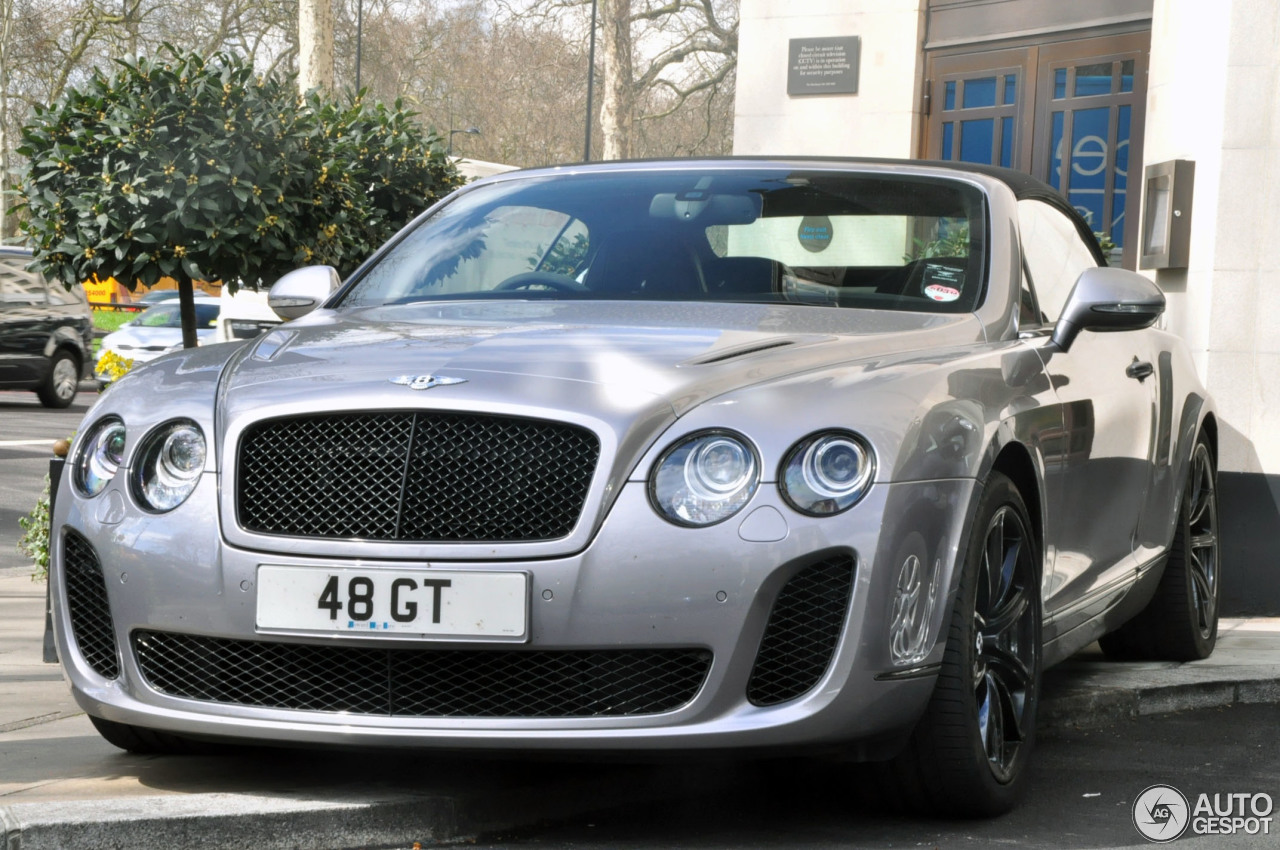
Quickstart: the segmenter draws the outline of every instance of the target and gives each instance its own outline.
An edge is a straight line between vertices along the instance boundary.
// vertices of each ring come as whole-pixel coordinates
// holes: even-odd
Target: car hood
[[[323,311],[285,326],[253,343],[227,374],[223,397],[233,410],[330,395],[383,404],[394,398],[411,407],[426,401],[406,381],[425,376],[466,381],[432,388],[430,404],[525,404],[597,413],[606,408],[644,409],[656,404],[678,417],[706,399],[749,385],[838,363],[982,341],[982,325],[970,314],[948,315],[768,305],[619,302],[476,302]]]

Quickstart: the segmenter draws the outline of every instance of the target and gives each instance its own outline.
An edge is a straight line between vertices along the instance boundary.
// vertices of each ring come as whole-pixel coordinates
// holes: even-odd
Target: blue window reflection
[[[1053,99],[1061,99],[1066,97],[1067,70],[1064,68],[1059,68],[1055,70],[1054,81],[1054,88]]]
[[[1120,92],[1133,92],[1135,65],[1135,59],[1124,60],[1121,64],[1121,77]]]
[[[953,124],[950,122],[944,122],[942,129],[942,160],[949,161],[953,159]]]
[[[1129,167],[1129,148],[1131,128],[1132,106],[1121,106],[1118,111],[1116,136],[1117,145],[1114,157],[1114,167],[1115,171],[1112,216],[1110,232],[1113,242],[1120,247],[1124,247],[1124,233],[1127,190],[1127,175]]]
[[[1004,78],[1004,88],[1003,105],[1014,105],[1016,98],[1016,76],[1009,75]]]
[[[962,108],[969,108],[992,107],[996,102],[996,77],[990,77],[964,80]]]
[[[1001,119],[1001,138],[1000,165],[1004,167],[1011,167],[1012,161],[1013,137],[1013,119],[1010,117],[1005,117]]]
[[[1079,96],[1090,96],[1110,94],[1112,85],[1112,63],[1101,63],[1076,67],[1074,95]]]
[[[956,81],[947,81],[944,87],[944,111],[949,111],[955,109],[956,91]]]
[[[1069,200],[1086,218],[1094,230],[1103,231],[1107,225],[1104,214],[1107,173],[1109,162],[1108,147],[1110,108],[1075,110],[1072,116],[1073,125],[1069,166],[1070,170]]]
[[[994,119],[981,119],[961,122],[960,161],[988,164],[993,164],[994,126]]]
[[[1064,112],[1054,112],[1051,116],[1051,136],[1050,143],[1051,159],[1049,181],[1053,188],[1061,190],[1061,174],[1063,150]]]

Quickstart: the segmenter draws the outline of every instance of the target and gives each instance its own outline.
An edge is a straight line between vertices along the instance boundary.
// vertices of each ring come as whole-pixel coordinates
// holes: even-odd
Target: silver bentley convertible
[[[1034,742],[1042,670],[1098,639],[1113,658],[1195,659],[1215,646],[1219,587],[1215,412],[1182,341],[1159,329],[1165,298],[1145,277],[1107,266],[1087,223],[1051,188],[1017,172],[914,162],[737,159],[599,164],[514,172],[468,185],[425,213],[342,282],[331,267],[302,268],[274,283],[269,300],[286,322],[257,339],[176,352],[134,370],[101,396],[76,435],[55,510],[52,571],[57,641],[75,696],[106,740],[133,752],[171,752],[219,741],[530,751],[810,750],[875,761],[924,809],[976,816],[1012,806]]]

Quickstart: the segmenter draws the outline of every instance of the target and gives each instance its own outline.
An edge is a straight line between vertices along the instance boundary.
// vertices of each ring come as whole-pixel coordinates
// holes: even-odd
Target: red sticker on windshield
[[[961,294],[959,290],[951,287],[938,284],[932,284],[924,288],[925,294],[933,300],[940,302],[949,302],[957,300]]]

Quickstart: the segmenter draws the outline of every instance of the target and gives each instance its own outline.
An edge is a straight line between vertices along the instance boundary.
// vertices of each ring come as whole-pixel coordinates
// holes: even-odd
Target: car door
[[[1035,312],[1023,326],[1021,337],[1040,354],[1061,407],[1063,428],[1060,440],[1043,447],[1046,465],[1046,552],[1053,564],[1046,582],[1044,603],[1052,634],[1060,634],[1101,612],[1136,575],[1134,538],[1144,510],[1151,479],[1159,374],[1155,366],[1155,333],[1149,330],[1111,333],[1082,332],[1066,353],[1049,342],[1051,330],[1079,274],[1097,262],[1072,218],[1047,202],[1026,199],[1019,204],[1020,234],[1028,289],[1036,303]]]
[[[23,259],[4,255],[0,260],[0,384],[12,387],[30,386],[41,380],[48,364],[45,354],[45,345],[49,335],[50,325],[43,281],[23,268]]]

